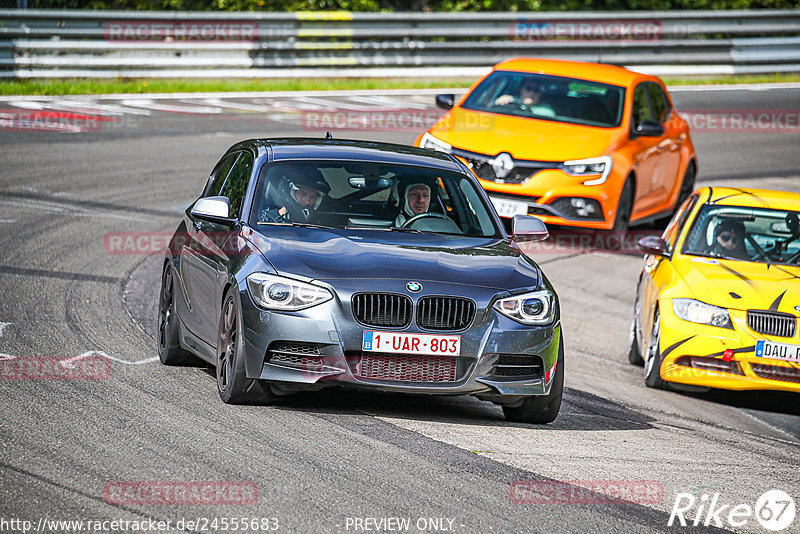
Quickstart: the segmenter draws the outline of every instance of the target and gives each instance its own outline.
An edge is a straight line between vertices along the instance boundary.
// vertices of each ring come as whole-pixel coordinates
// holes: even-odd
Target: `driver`
[[[531,113],[542,116],[555,117],[555,112],[549,105],[541,103],[542,93],[540,84],[535,79],[523,79],[519,87],[519,92],[517,95],[511,94],[504,94],[500,96],[494,101],[494,105],[499,106],[507,105],[513,103],[518,104],[521,108],[529,110]]]
[[[291,166],[287,173],[293,177],[282,176],[279,196],[281,201],[262,211],[260,219],[265,222],[298,222],[305,223],[309,220],[324,198],[330,191],[330,187],[320,172],[316,167],[299,167]]]
[[[751,259],[745,247],[744,243],[746,231],[743,222],[736,220],[724,219],[714,228],[714,241],[710,252],[715,255],[745,260]]]
[[[412,182],[406,185],[401,198],[398,191],[398,196],[400,199],[401,208],[400,212],[395,220],[395,226],[399,227],[413,217],[427,212],[430,206],[432,193],[430,184],[422,182]]]

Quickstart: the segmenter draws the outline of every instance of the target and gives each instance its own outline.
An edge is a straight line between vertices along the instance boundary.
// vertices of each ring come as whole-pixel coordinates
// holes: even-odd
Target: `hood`
[[[392,279],[445,282],[504,290],[539,286],[540,272],[536,264],[511,246],[509,240],[392,232],[271,226],[261,234],[256,233],[253,238],[258,248],[279,274],[311,280],[365,279]]]
[[[537,119],[516,117],[485,112],[467,110],[457,107],[446,114],[431,128],[430,133],[456,148],[487,155],[495,155],[502,152],[507,152],[515,159],[547,161],[562,161],[600,156],[609,153],[618,145],[624,134],[619,128],[602,128],[577,125]]]
[[[800,305],[800,268],[791,266],[687,256],[682,258],[676,268],[694,298],[713,305],[739,310],[754,309],[770,310],[777,302],[775,310],[797,315],[795,307]]]

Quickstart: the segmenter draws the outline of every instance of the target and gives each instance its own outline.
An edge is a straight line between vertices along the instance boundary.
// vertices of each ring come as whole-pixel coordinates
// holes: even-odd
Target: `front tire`
[[[158,326],[158,348],[159,358],[162,364],[172,366],[186,365],[193,359],[192,355],[180,346],[179,335],[178,318],[175,305],[175,275],[173,266],[168,264],[163,271],[161,291],[159,301]]]
[[[242,315],[238,300],[233,288],[229,288],[225,295],[221,312],[218,330],[216,376],[218,390],[221,400],[227,404],[266,403],[273,399],[268,385],[258,380],[247,378],[244,361],[244,347]]]
[[[563,395],[564,367],[564,357],[563,340],[560,341],[555,374],[551,388],[550,393],[546,395],[526,397],[520,406],[515,407],[503,406],[503,411],[507,420],[514,422],[537,424],[545,424],[553,422],[559,413]]]
[[[616,211],[614,225],[611,232],[617,233],[626,232],[630,224],[630,219],[632,211],[634,198],[633,176],[629,176],[626,180],[621,192]]]
[[[644,361],[644,371],[645,383],[647,387],[659,389],[667,389],[667,383],[661,377],[660,373],[663,360],[660,350],[660,311],[656,309],[654,316],[650,337]]]
[[[637,293],[634,305],[634,311],[631,323],[631,327],[629,337],[629,348],[628,359],[630,364],[638,366],[644,366],[644,360],[639,349],[639,342],[637,334],[637,319],[640,315],[639,291],[637,287]],[[641,283],[641,277],[640,279],[640,285]]]

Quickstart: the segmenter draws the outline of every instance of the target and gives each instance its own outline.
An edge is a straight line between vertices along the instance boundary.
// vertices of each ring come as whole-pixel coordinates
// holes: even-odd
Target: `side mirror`
[[[643,252],[647,254],[663,256],[667,254],[667,244],[661,237],[653,236],[649,236],[643,238],[638,241],[638,246]]]
[[[656,121],[649,119],[645,119],[635,126],[635,131],[638,136],[653,137],[659,137],[664,135],[665,130],[663,126]]]
[[[194,205],[191,210],[191,215],[199,219],[205,220],[224,225],[231,226],[236,222],[230,216],[230,201],[227,197],[221,196],[200,198]]]
[[[443,109],[449,110],[454,106],[455,100],[455,94],[441,94],[436,96],[436,106]]]
[[[518,214],[513,216],[511,223],[512,239],[517,242],[526,241],[542,241],[548,238],[549,233],[544,223],[539,219],[533,216]]]

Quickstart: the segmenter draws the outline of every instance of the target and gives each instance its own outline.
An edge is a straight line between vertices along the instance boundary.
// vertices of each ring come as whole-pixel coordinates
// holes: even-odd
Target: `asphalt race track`
[[[232,143],[248,137],[323,136],[327,128],[334,136],[411,143],[420,129],[411,124],[345,130],[327,126],[368,109],[377,114],[399,108],[435,118],[432,94],[385,93],[220,97],[47,99],[3,97],[0,130],[0,352],[4,365],[18,357],[94,358],[111,365],[106,380],[0,380],[0,532],[22,532],[1,521],[26,520],[43,532],[67,532],[51,520],[172,520],[170,531],[202,531],[202,518],[275,518],[279,532],[355,532],[391,530],[388,518],[409,518],[408,532],[664,532],[678,492],[717,497],[721,505],[754,504],[765,491],[779,488],[799,500],[800,408],[797,395],[667,392],[644,388],[641,368],[628,366],[626,352],[639,255],[610,253],[534,254],[560,294],[566,347],[566,398],[557,422],[540,428],[505,422],[500,407],[468,397],[438,398],[346,393],[333,390],[286,399],[273,406],[228,406],[219,401],[212,370],[203,366],[176,368],[159,365],[154,338],[160,255],[114,253],[105,237],[112,232],[172,232],[184,208],[195,199],[217,159]],[[696,112],[702,121],[693,133],[700,164],[699,183],[800,191],[800,88],[683,90],[672,93],[678,109]],[[135,481],[255,483],[259,493],[251,504],[116,504],[108,496],[108,486]],[[516,481],[623,481],[660,489],[655,498],[621,502],[538,504],[516,502],[509,485]],[[749,112],[770,112],[793,123],[744,128],[710,124],[707,115]],[[724,529],[746,532],[768,532],[752,517],[745,524]],[[19,128],[12,118],[27,113],[34,126]],[[785,532],[800,532],[800,517]]]

